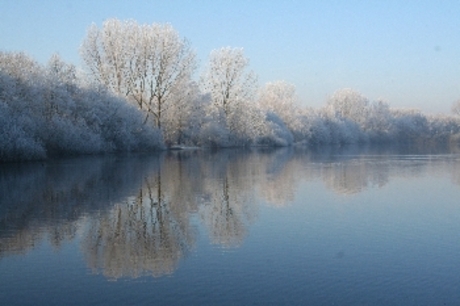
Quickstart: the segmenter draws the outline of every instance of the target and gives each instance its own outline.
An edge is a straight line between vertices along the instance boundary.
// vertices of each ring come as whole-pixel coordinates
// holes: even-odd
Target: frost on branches
[[[22,53],[0,53],[0,160],[15,160],[42,159],[52,155],[84,154],[95,153],[154,149],[162,146],[160,134],[154,128],[143,125],[143,116],[133,107],[99,87],[83,85],[76,76],[75,67],[64,63],[56,55],[52,57],[47,65],[43,67]]]
[[[197,66],[195,53],[188,42],[169,24],[139,24],[133,20],[124,21],[109,19],[100,27],[93,25],[89,28],[80,50],[87,74],[82,73],[74,66],[64,62],[54,54],[46,65],[41,65],[23,53],[0,52],[0,161],[39,159],[60,155],[154,150],[166,147],[196,146],[207,147],[256,146],[280,146],[301,145],[310,146],[355,144],[360,143],[460,142],[460,100],[452,105],[452,114],[426,115],[416,109],[395,109],[382,100],[373,101],[352,89],[340,89],[327,100],[325,106],[317,109],[302,106],[296,94],[295,86],[284,81],[271,82],[259,87],[256,74],[249,68],[249,61],[242,48],[223,47],[212,51],[199,79],[194,79]]]

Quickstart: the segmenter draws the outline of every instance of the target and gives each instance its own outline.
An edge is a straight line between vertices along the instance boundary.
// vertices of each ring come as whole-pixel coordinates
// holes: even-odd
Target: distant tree
[[[457,116],[438,114],[436,115],[428,115],[427,118],[428,129],[428,133],[427,137],[433,140],[451,140],[453,136],[456,140],[460,134],[460,120]]]
[[[371,103],[368,110],[367,115],[367,119],[362,127],[362,128],[368,135],[371,141],[384,141],[388,140],[390,135],[391,129],[391,116],[389,104],[387,102],[380,100]]]
[[[390,109],[392,118],[392,132],[396,138],[395,140],[404,140],[404,141],[417,139],[429,135],[429,130],[427,117],[418,109]]]
[[[45,73],[47,84],[44,89],[45,89],[44,103],[45,103],[45,116],[49,124],[52,117],[56,115],[64,115],[63,111],[73,111],[75,116],[75,110],[74,99],[77,98],[78,92],[78,82],[76,74],[76,67],[73,65],[65,63],[58,54],[53,54],[45,67]],[[64,114],[68,116],[71,114]]]
[[[139,25],[135,20],[123,21],[115,19],[110,19],[104,22],[102,29],[93,24],[89,29],[81,47],[81,55],[92,76],[101,83],[117,94],[125,97],[146,113],[145,121],[151,116],[156,127],[162,128],[164,113],[178,96],[173,94],[189,83],[196,68],[195,54],[191,49],[187,40],[181,38],[171,25],[163,24]]]
[[[189,84],[184,84],[184,86],[174,91],[174,103],[169,106],[164,114],[163,132],[165,141],[168,144],[193,144],[201,124],[202,119],[205,115],[204,110],[203,98],[199,91],[198,84],[194,82],[190,82]]]
[[[275,82],[270,82],[266,84],[260,90],[258,100],[260,107],[266,112],[271,113],[279,117],[290,131],[292,134],[297,136],[295,140],[300,140],[302,134],[303,127],[301,115],[302,112],[298,106],[295,86],[284,81],[277,81]]]
[[[452,113],[454,113],[456,115],[460,115],[460,99],[458,100],[457,101],[453,103],[452,108],[451,107]]]
[[[270,82],[266,84],[260,91],[259,96],[259,104],[264,110],[272,112],[276,114],[282,118],[285,123],[292,121],[292,117],[296,112],[297,105],[296,104],[296,92],[295,86],[284,81],[278,81],[276,82]]]
[[[217,116],[221,117],[230,131],[236,130],[237,126],[242,110],[248,102],[254,102],[255,96],[257,79],[255,75],[252,71],[247,71],[249,61],[244,55],[243,48],[237,48],[225,47],[211,52],[207,68],[201,79],[201,88],[204,93],[210,93],[212,104]]]
[[[368,114],[370,101],[367,98],[358,92],[348,88],[346,88],[335,92],[331,97],[328,102],[326,107],[330,113],[336,116],[353,121],[359,125],[362,125],[366,120]]]
[[[43,74],[43,68],[35,61],[23,53],[3,52],[0,51],[0,161],[9,160],[21,160],[43,158],[47,155],[39,135],[45,123],[43,116],[44,107],[42,98],[44,81]]]

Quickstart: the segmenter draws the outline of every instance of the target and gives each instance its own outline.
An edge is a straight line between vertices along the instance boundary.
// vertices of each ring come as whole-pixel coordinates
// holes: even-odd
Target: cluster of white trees
[[[100,28],[95,25],[90,27],[81,47],[81,53],[87,73],[78,78],[74,66],[64,63],[55,55],[44,68],[22,53],[0,53],[0,160],[43,158],[52,154],[68,154],[157,149],[165,146],[184,145],[221,147],[238,146],[286,146],[294,144],[309,145],[428,140],[445,140],[460,139],[460,100],[454,106],[452,115],[427,116],[415,109],[393,109],[384,101],[371,101],[352,89],[343,89],[332,95],[323,108],[315,109],[299,106],[294,85],[282,81],[270,82],[259,88],[255,73],[249,69],[249,62],[242,49],[226,47],[212,51],[207,64],[199,79],[194,78],[197,69],[196,56],[188,41],[184,39],[168,24],[142,25],[133,20],[125,21],[110,18]]]
[[[157,129],[143,123],[144,119],[137,109],[109,92],[104,87],[97,85],[86,85],[78,77],[74,66],[66,64],[54,55],[45,66],[40,65],[29,57],[22,53],[8,53],[0,52],[0,160],[15,160],[42,159],[52,155],[97,153],[136,150],[149,150],[163,146],[161,136]]]

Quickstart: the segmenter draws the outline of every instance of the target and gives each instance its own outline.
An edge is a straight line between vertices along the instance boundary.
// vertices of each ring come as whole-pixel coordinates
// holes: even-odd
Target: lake
[[[292,148],[271,149],[181,150],[148,155],[139,154],[116,156],[69,158],[39,162],[0,164],[0,300],[2,305],[459,305],[460,298],[460,150],[451,148],[398,146],[394,147],[356,147],[312,149]]]

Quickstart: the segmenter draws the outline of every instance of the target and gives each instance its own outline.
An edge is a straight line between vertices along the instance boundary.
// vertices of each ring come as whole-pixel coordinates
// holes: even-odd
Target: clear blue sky
[[[78,50],[88,28],[93,22],[100,26],[107,18],[134,19],[141,23],[170,22],[179,33],[190,41],[200,60],[200,68],[205,65],[207,56],[212,49],[228,46],[243,47],[253,69],[259,76],[260,84],[270,81],[285,80],[296,85],[302,104],[317,107],[324,104],[328,96],[338,89],[348,87],[359,91],[371,99],[383,98],[395,107],[415,107],[427,112],[449,112],[452,103],[460,98],[460,1],[425,1],[393,0],[371,1],[236,1],[180,1],[166,0],[146,1],[138,0],[122,1],[74,0],[70,1],[32,0],[0,0],[0,51],[24,51],[44,64],[53,53],[58,53],[67,61],[80,66]]]

